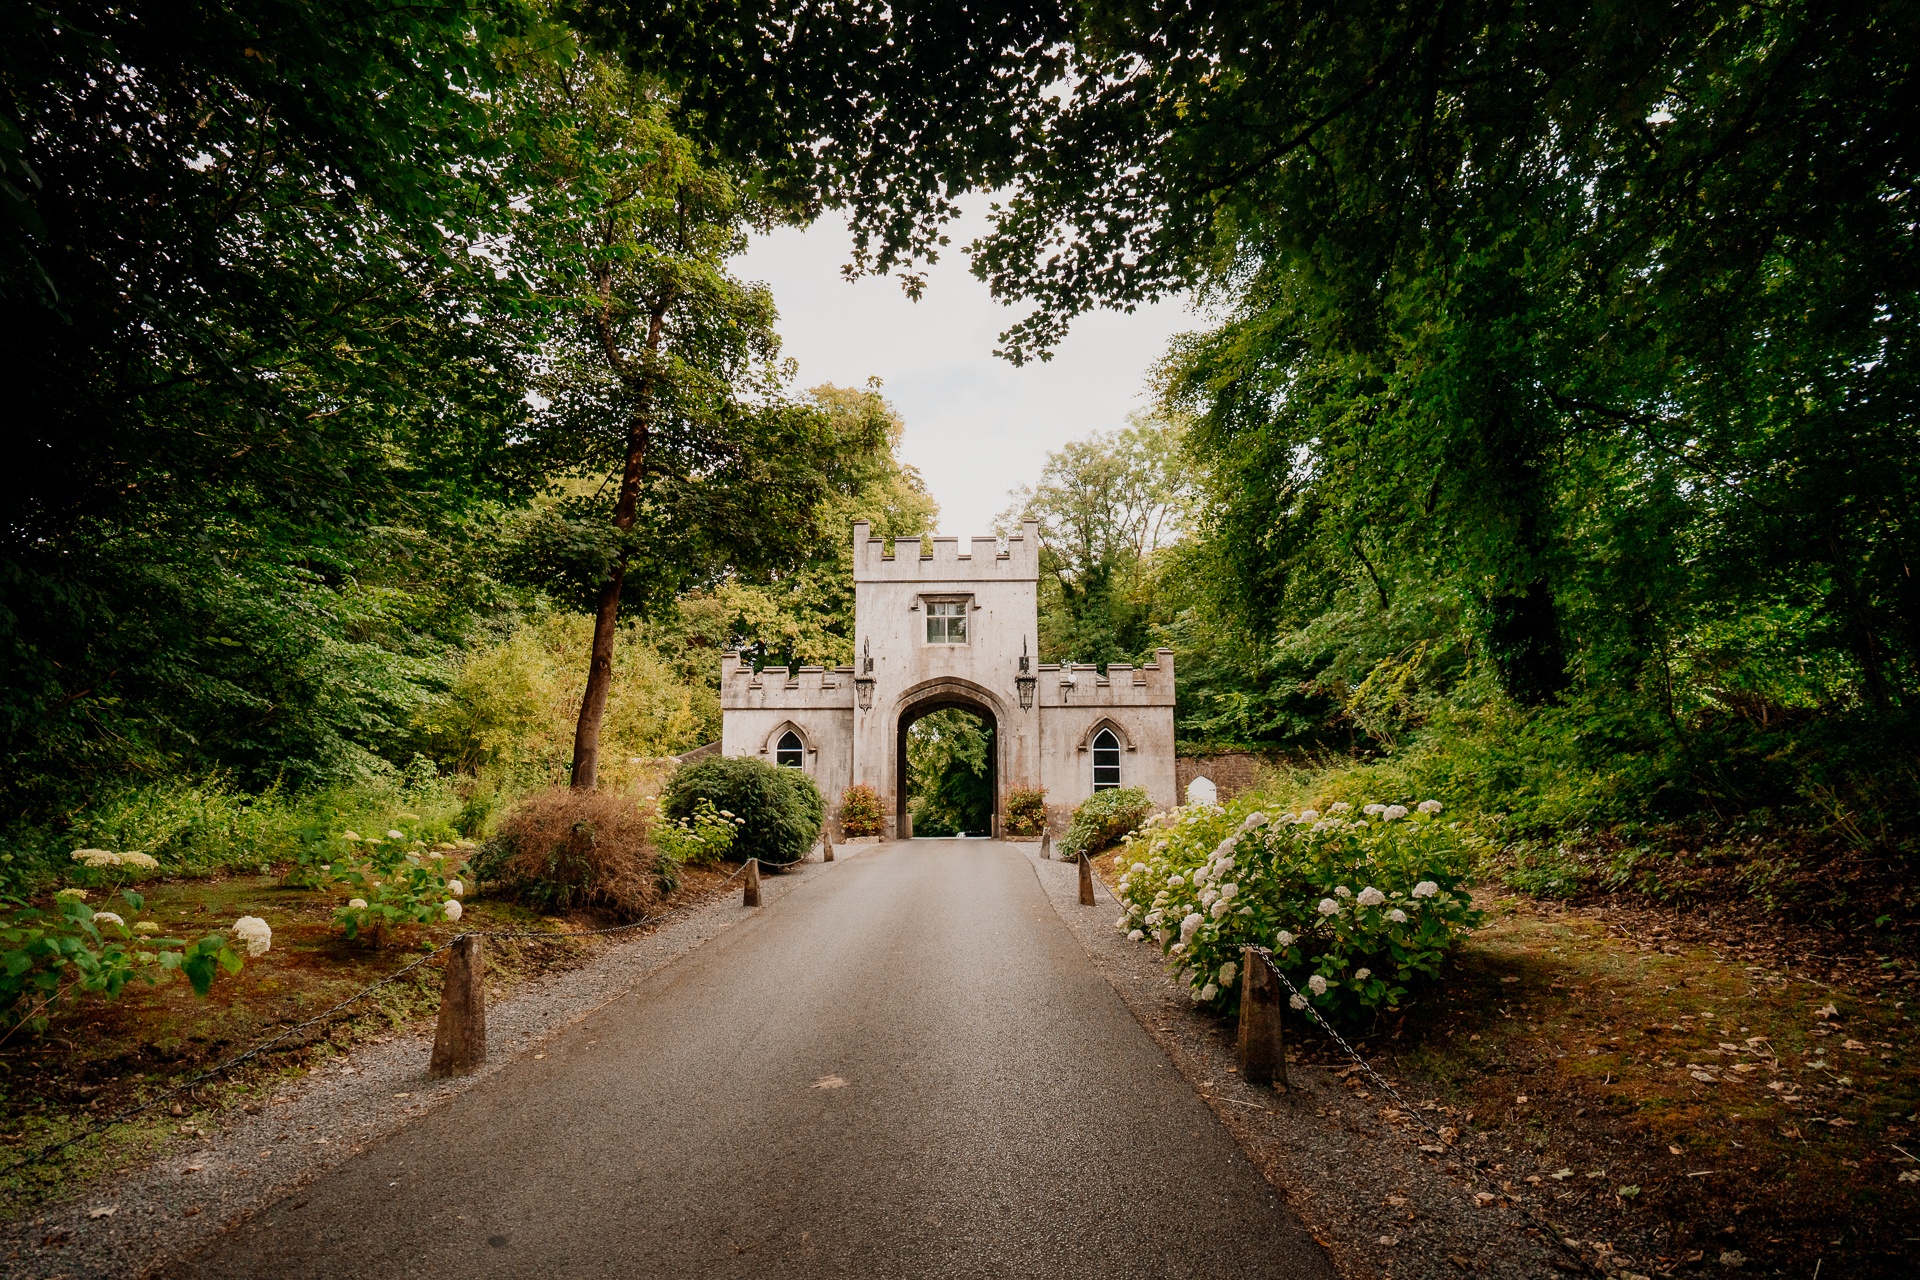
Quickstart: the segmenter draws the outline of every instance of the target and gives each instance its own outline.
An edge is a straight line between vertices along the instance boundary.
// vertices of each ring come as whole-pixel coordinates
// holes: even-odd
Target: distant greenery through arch
[[[990,835],[993,809],[992,728],[980,715],[952,707],[929,713],[909,727],[907,740],[909,810],[915,836]]]

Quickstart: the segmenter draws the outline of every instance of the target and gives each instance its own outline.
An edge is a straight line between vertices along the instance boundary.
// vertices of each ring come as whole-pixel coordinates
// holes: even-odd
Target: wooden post
[[[450,947],[436,1035],[428,1072],[430,1078],[441,1078],[472,1073],[487,1061],[487,1045],[482,938],[474,933],[458,938]]]
[[[1079,868],[1079,905],[1091,906],[1096,904],[1091,859],[1086,852],[1082,851],[1078,858]]]
[[[1050,860],[1052,856],[1051,846],[1050,831],[1043,829],[1039,856],[1041,860]]]
[[[743,907],[759,907],[761,903],[761,891],[758,858],[753,858],[748,861],[746,869]]]
[[[823,836],[823,861],[829,863],[835,860],[834,848],[832,843],[830,837]]]
[[[1282,1089],[1291,1088],[1287,1078],[1278,980],[1261,954],[1251,947],[1242,947],[1242,986],[1239,1018],[1237,1055],[1242,1079],[1251,1084],[1275,1084]]]

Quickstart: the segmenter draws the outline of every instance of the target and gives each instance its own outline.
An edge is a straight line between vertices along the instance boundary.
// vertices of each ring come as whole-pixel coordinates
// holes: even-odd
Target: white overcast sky
[[[1146,377],[1172,335],[1201,326],[1201,319],[1175,300],[1141,308],[1130,314],[1098,312],[1082,317],[1050,361],[1018,368],[992,355],[997,337],[1025,311],[996,305],[982,283],[969,274],[960,247],[986,227],[984,216],[970,215],[952,228],[953,245],[927,273],[929,286],[920,302],[909,301],[894,278],[867,278],[847,284],[839,268],[850,259],[852,240],[841,217],[830,212],[805,231],[786,227],[756,238],[734,265],[742,279],[766,281],[778,306],[784,353],[799,362],[799,389],[822,384],[862,387],[871,376],[883,380],[882,391],[906,421],[902,460],[918,468],[940,506],[940,532],[965,538],[988,533],[1012,486],[1035,481],[1048,452],[1090,433],[1124,426],[1128,412],[1147,406]]]

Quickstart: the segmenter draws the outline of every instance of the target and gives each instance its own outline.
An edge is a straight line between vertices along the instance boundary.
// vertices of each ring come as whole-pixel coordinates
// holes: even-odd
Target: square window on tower
[[[967,603],[963,601],[929,601],[926,606],[927,644],[967,644],[966,617]]]

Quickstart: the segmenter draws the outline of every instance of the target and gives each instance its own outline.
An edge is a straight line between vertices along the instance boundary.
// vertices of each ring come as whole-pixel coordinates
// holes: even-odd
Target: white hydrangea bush
[[[1291,812],[1267,805],[1258,797],[1244,797],[1225,806],[1191,805],[1152,817],[1124,844],[1119,895],[1126,912],[1115,925],[1130,938],[1156,943],[1175,966],[1189,973],[1192,999],[1225,1012],[1238,1008],[1240,948],[1250,944],[1270,947],[1278,965],[1311,1003],[1331,1015],[1398,1008],[1418,975],[1436,976],[1443,958],[1482,920],[1464,887],[1478,853],[1477,840],[1444,817],[1441,803],[1347,805]]]

